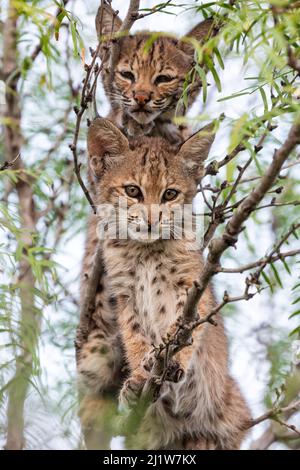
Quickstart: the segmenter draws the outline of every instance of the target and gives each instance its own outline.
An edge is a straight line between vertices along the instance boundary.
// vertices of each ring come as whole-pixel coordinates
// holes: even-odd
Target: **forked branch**
[[[296,121],[291,128],[287,138],[280,148],[275,150],[272,161],[256,188],[247,196],[236,210],[229,220],[221,237],[212,239],[208,248],[208,255],[200,278],[189,291],[183,314],[181,318],[170,328],[176,333],[158,348],[156,354],[156,358],[149,379],[144,388],[143,393],[155,397],[160,389],[161,381],[157,380],[157,376],[161,377],[166,364],[172,357],[178,351],[191,343],[191,338],[193,330],[203,323],[209,323],[214,324],[213,317],[219,312],[223,305],[221,303],[221,308],[216,308],[200,319],[197,306],[212,277],[220,271],[220,260],[225,250],[233,246],[237,243],[239,235],[243,229],[244,223],[262,200],[272,186],[285,162],[300,141],[300,123]],[[283,240],[281,240],[278,249],[282,246]],[[295,231],[295,226],[290,229]]]

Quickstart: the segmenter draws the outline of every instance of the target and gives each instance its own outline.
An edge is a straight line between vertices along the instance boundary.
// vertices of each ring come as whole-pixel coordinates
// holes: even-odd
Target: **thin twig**
[[[11,81],[12,80],[17,80],[21,77],[22,69],[18,66],[17,66],[12,70],[8,72],[10,73],[4,73],[2,79],[7,81],[6,82],[6,83],[8,87]],[[30,57],[30,61],[28,61],[32,64],[36,59],[39,55],[42,50],[43,45],[42,38],[39,43],[35,46],[32,52],[29,57]],[[62,10],[63,9],[59,7],[54,15],[52,23],[48,29],[48,34],[49,34],[54,30],[57,19],[60,14]],[[70,0],[63,0],[62,3],[63,8],[65,8],[69,1]]]
[[[253,419],[248,423],[247,428],[250,428],[268,419],[275,419],[277,422],[277,415],[283,413],[285,413],[291,411],[298,411],[300,408],[300,400],[297,400],[286,406],[282,407],[278,407],[276,406],[267,411],[260,416],[256,418]],[[295,429],[292,430],[295,431]]]
[[[208,323],[215,324],[213,317],[224,305],[228,300],[228,295],[223,298],[223,302],[216,308],[211,311],[203,318],[199,318],[197,306],[211,279],[220,270],[220,259],[225,250],[235,245],[238,239],[239,234],[243,229],[243,225],[253,210],[259,203],[272,186],[285,162],[300,140],[300,123],[296,122],[291,128],[287,138],[280,148],[275,150],[272,162],[257,186],[250,195],[248,195],[229,220],[226,226],[222,237],[211,240],[209,247],[209,252],[200,277],[199,281],[195,282],[188,294],[182,317],[169,329],[177,332],[168,340],[173,344],[168,349],[168,357],[172,357],[178,350],[190,344],[191,335],[193,330],[204,323]],[[166,348],[164,343],[159,348],[159,353],[156,357],[150,376],[144,388],[144,393],[148,396],[156,396],[157,391],[160,387],[160,382],[154,377],[163,373],[162,362],[162,355]],[[251,279],[246,282],[246,288],[243,296],[235,300],[248,299],[255,295],[249,292],[249,287],[253,282]],[[296,228],[292,226],[286,235],[279,241],[278,248],[282,245],[289,235]],[[261,271],[256,272],[256,279],[257,279]]]
[[[139,14],[137,18],[137,19],[141,19],[149,16],[154,14],[155,13],[163,11],[173,0],[169,0],[162,4],[158,5],[153,7],[150,12],[144,13]]]
[[[0,167],[0,171],[3,171],[14,166],[14,165],[20,157],[21,156],[20,153],[12,160],[10,161],[5,161],[3,165]]]
[[[248,270],[250,270],[256,267],[265,266],[267,265],[265,264],[273,263],[279,260],[282,260],[289,257],[293,257],[299,254],[300,254],[300,249],[296,249],[294,250],[290,250],[290,251],[267,257],[262,258],[259,260],[255,262],[247,264],[248,265],[243,265],[237,268],[229,268],[223,267],[218,269],[218,272],[225,273],[242,273]]]

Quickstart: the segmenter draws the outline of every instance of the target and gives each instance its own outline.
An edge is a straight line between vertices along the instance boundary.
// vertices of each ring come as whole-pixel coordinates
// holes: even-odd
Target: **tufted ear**
[[[101,177],[106,170],[119,163],[124,159],[127,151],[129,151],[129,144],[127,139],[118,128],[107,119],[101,118],[96,118],[91,124],[88,131],[87,143],[89,156],[89,162],[91,170],[96,177]]]
[[[95,24],[98,38],[101,36],[106,36],[110,37],[110,35],[116,33],[120,28],[122,24],[121,20],[116,13],[109,4],[105,4],[99,7],[98,10],[95,21]]]
[[[185,36],[185,38],[193,38],[201,44],[203,44],[209,39],[217,34],[221,26],[215,18],[210,18],[203,21],[198,24],[189,32]],[[183,40],[179,42],[181,48],[185,53],[189,55],[194,56],[194,48],[192,44],[187,41]]]
[[[184,161],[184,165],[187,171],[195,180],[198,183],[201,179],[204,173],[204,162],[207,158],[211,147],[215,137],[214,127],[214,123],[210,123],[199,131],[193,135],[182,144],[180,148],[178,153],[178,157]]]

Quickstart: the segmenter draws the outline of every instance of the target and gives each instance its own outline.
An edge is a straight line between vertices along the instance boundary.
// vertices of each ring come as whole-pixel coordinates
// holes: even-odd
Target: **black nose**
[[[148,233],[151,233],[152,226],[151,223],[148,223]]]

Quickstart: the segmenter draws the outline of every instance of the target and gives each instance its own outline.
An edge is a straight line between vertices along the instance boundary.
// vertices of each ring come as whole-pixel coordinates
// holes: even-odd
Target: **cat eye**
[[[134,198],[138,198],[142,196],[141,190],[136,186],[132,185],[129,185],[125,187],[125,191],[128,196]]]
[[[133,73],[129,71],[121,71],[119,72],[122,77],[129,80],[133,82],[135,81],[135,78]]]
[[[163,201],[171,201],[175,199],[179,193],[180,192],[174,189],[168,189],[164,192],[163,197]]]
[[[168,75],[158,75],[155,80],[155,84],[158,85],[162,83],[167,83],[172,81],[173,79],[174,81],[174,77],[172,77]]]

